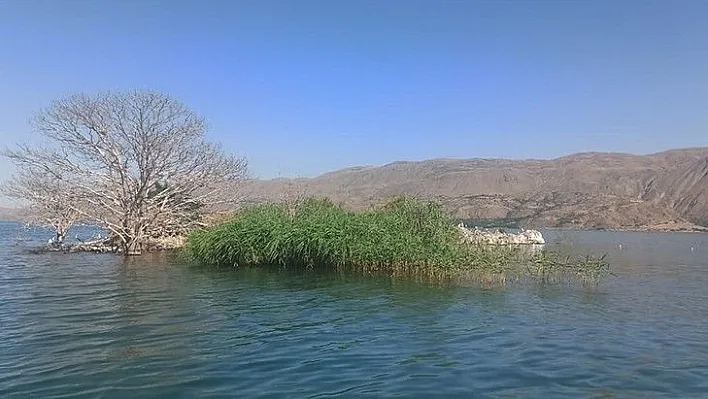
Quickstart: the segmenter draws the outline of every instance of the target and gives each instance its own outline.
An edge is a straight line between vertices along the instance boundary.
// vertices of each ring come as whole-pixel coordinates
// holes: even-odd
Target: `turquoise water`
[[[708,397],[708,235],[589,232],[546,232],[551,240],[577,252],[608,253],[615,262],[615,275],[597,287],[522,286],[488,289],[474,285],[436,286],[383,278],[267,271],[234,271],[191,267],[161,254],[125,260],[108,254],[31,254],[26,248],[43,240],[42,234],[22,233],[18,224],[0,223],[0,398],[99,397],[367,397],[612,397]]]

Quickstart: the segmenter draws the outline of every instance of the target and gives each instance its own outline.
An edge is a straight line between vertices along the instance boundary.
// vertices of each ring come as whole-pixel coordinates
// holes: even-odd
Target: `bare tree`
[[[34,147],[24,145],[5,154],[20,168],[39,168],[67,183],[74,197],[81,200],[70,207],[83,217],[96,222],[110,231],[125,254],[140,254],[144,238],[167,226],[184,226],[219,204],[226,204],[236,201],[238,188],[247,175],[246,160],[226,153],[220,147],[205,140],[206,122],[179,101],[158,92],[125,92],[93,95],[75,95],[58,101],[39,113],[33,122],[39,133],[45,137],[52,146]]]
[[[21,201],[26,207],[22,215],[24,220],[31,224],[52,228],[56,234],[49,242],[56,246],[62,246],[69,228],[76,223],[81,215],[73,208],[79,200],[73,196],[68,185],[62,180],[36,167],[26,167],[19,170],[15,175],[12,180],[0,186],[0,192],[11,198]]]

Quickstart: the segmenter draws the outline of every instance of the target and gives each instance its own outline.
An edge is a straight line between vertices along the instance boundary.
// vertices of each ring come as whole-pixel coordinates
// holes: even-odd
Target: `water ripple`
[[[702,397],[708,390],[708,310],[705,306],[708,264],[704,258],[677,255],[677,266],[647,257],[647,251],[639,250],[635,261],[624,251],[627,268],[618,270],[618,276],[597,290],[541,286],[489,289],[477,287],[437,287],[380,278],[264,271],[233,271],[189,267],[163,256],[126,260],[107,255],[30,254],[0,241],[0,397],[234,397],[385,397],[389,396],[452,397]],[[639,274],[634,261],[647,265]],[[658,245],[645,237],[634,241]],[[665,256],[670,246],[655,256]],[[619,236],[627,243],[632,236]]]

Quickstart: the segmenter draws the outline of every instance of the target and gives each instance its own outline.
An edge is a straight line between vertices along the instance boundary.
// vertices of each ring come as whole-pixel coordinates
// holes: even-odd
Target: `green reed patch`
[[[310,269],[325,268],[397,275],[413,275],[437,278],[444,276],[467,274],[503,276],[529,276],[543,278],[558,273],[569,274],[583,278],[598,278],[607,271],[607,263],[602,259],[577,259],[565,258],[548,251],[527,255],[522,248],[495,246],[474,246],[463,244],[461,234],[453,221],[437,203],[409,198],[401,197],[368,212],[357,213],[348,211],[326,199],[310,198],[296,205],[286,204],[273,204],[249,206],[238,211],[230,220],[215,226],[191,232],[185,247],[185,254],[192,260],[200,263],[238,267],[269,266],[293,267]]]

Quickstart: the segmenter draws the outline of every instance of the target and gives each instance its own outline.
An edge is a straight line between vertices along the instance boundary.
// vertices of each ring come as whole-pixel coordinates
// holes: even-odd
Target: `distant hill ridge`
[[[1,220],[10,221],[15,221],[20,219],[20,212],[18,209],[14,208],[4,207],[0,207],[0,222]]]
[[[574,154],[550,160],[520,160],[480,158],[464,159],[441,158],[422,161],[399,161],[380,166],[354,167],[331,172],[312,178],[257,180],[249,182],[246,195],[251,202],[272,201],[295,195],[327,196],[354,209],[362,209],[393,195],[408,194],[440,200],[457,218],[480,220],[514,220],[529,227],[570,227],[624,229],[696,229],[700,226],[708,226],[708,147],[671,150],[648,155],[590,152]]]

